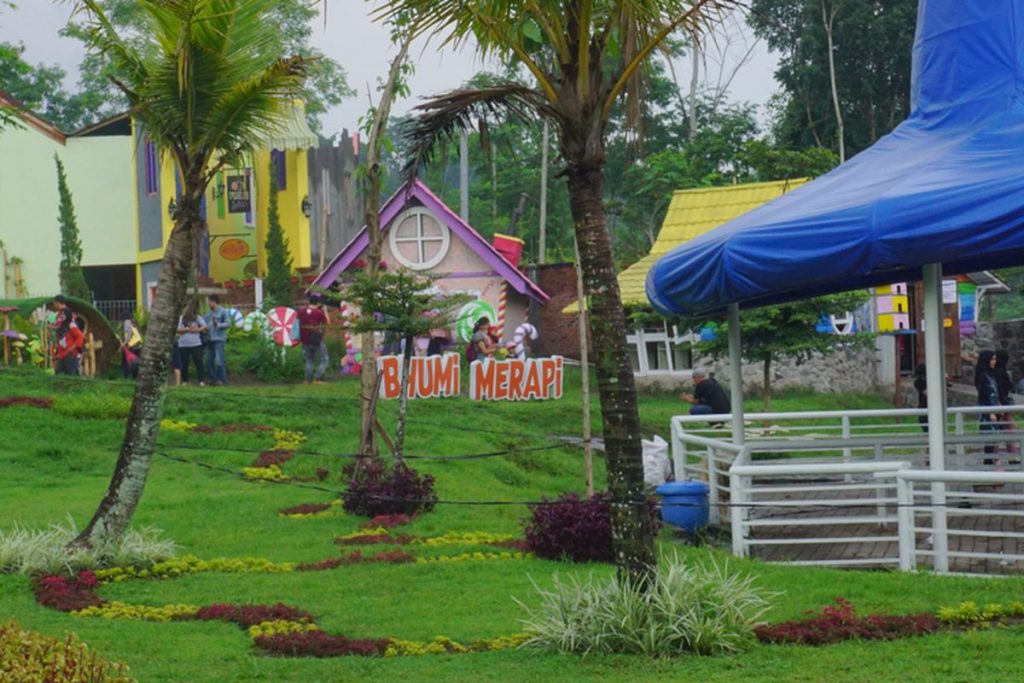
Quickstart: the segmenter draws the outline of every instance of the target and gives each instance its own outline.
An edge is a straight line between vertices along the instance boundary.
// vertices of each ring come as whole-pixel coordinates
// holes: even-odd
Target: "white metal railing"
[[[678,479],[697,476],[709,483],[710,523],[721,524],[727,508],[734,553],[745,557],[755,545],[779,555],[779,549],[828,544],[836,551],[822,558],[788,560],[798,563],[847,566],[897,564],[904,569],[917,567],[917,556],[932,556],[937,571],[944,571],[949,559],[1014,562],[1024,562],[1024,554],[962,549],[958,543],[947,553],[945,539],[981,537],[1024,540],[1024,518],[1019,531],[969,528],[956,525],[970,515],[1024,517],[1024,510],[1006,510],[1007,505],[1024,505],[1024,496],[1008,492],[976,492],[969,485],[976,481],[1024,486],[1024,472],[989,471],[1011,465],[1021,470],[1020,446],[1024,433],[1016,429],[1012,418],[1000,424],[1004,431],[977,431],[976,416],[990,411],[987,407],[952,407],[947,427],[948,469],[941,473],[914,468],[927,466],[927,435],[916,420],[927,412],[919,409],[747,414],[744,445],[733,444],[729,430],[708,428],[708,422],[729,422],[730,415],[673,417],[671,444]],[[931,493],[914,490],[914,481],[943,492],[950,482],[949,503],[936,507],[916,500]],[[1017,449],[1017,456],[1006,456],[985,452],[999,445]],[[944,542],[917,549],[918,536],[924,542],[939,534]],[[915,526],[923,515],[935,521],[934,528]],[[1005,406],[999,413],[1023,413],[1024,406]],[[981,503],[999,504],[1000,508],[982,510]],[[957,521],[944,533],[946,517]]]

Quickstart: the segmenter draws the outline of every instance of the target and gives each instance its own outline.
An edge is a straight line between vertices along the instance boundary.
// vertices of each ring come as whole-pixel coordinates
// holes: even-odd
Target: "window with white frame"
[[[425,208],[417,207],[406,211],[395,220],[389,232],[389,242],[392,254],[400,264],[414,270],[424,270],[432,268],[440,263],[447,254],[450,244],[450,230]]]
[[[693,334],[685,330],[681,331],[674,326],[669,327],[666,323],[644,329],[636,329],[633,334],[627,336],[631,361],[635,374],[644,375],[651,373],[675,373],[689,370],[693,366],[692,349]]]

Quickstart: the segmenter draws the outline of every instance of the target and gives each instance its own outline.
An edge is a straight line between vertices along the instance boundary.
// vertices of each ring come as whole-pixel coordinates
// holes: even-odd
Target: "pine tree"
[[[265,280],[266,300],[273,306],[287,306],[291,304],[294,294],[291,282],[291,271],[292,261],[280,221],[278,202],[278,190],[276,169],[272,161],[269,166],[270,176],[270,189],[268,213],[268,229],[265,245],[267,260],[267,274]]]
[[[58,181],[59,201],[59,220],[61,240],[61,259],[59,269],[60,290],[62,294],[91,301],[91,293],[84,276],[81,265],[82,249],[71,194],[67,184],[65,169],[59,157],[55,154]]]

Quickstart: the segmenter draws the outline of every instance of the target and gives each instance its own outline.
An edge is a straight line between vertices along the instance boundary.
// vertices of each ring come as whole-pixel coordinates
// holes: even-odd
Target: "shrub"
[[[348,479],[343,506],[347,512],[368,517],[383,515],[414,515],[432,510],[437,500],[434,490],[434,478],[430,475],[422,475],[402,462],[392,464],[381,459],[362,459],[343,467],[343,475]]]
[[[531,517],[524,522],[526,542],[530,550],[539,557],[556,560],[566,558],[574,562],[609,562],[613,561],[610,496],[605,492],[600,492],[588,499],[581,499],[575,492],[569,492],[554,501],[544,500],[543,504],[531,507]],[[649,513],[653,524],[658,525],[656,506],[650,502]]]
[[[134,680],[127,675],[128,668],[122,663],[109,663],[100,659],[72,634],[62,641],[21,628],[14,620],[0,626],[0,680],[24,683],[39,683],[57,681],[68,683],[128,683]]]
[[[286,349],[277,345],[273,340],[264,336],[261,331],[239,340],[232,356],[241,360],[234,364],[232,358],[228,358],[228,367],[240,366],[263,382],[275,382],[302,379],[304,371],[304,362],[300,351],[294,347]],[[233,342],[226,347],[230,350],[235,343]]]
[[[116,540],[99,542],[91,548],[77,548],[69,551],[67,545],[80,534],[75,523],[70,517],[65,525],[54,525],[39,531],[26,529],[17,525],[9,532],[0,531],[0,573],[45,574],[56,574],[117,565],[149,566],[172,557],[176,554],[177,546],[173,541],[160,538],[160,530],[151,527],[127,531],[123,537]]]
[[[81,572],[78,576],[72,577],[54,575],[40,576],[34,579],[33,586],[36,599],[39,604],[64,612],[72,612],[98,606],[103,602],[94,591],[98,583],[95,575],[90,572]]]
[[[873,614],[862,617],[856,616],[853,604],[839,597],[833,605],[829,605],[807,619],[762,626],[755,631],[758,639],[764,642],[809,645],[823,645],[851,639],[888,640],[936,632],[942,624],[934,615],[925,613],[900,616]]]
[[[524,631],[529,637],[526,645],[555,651],[583,653],[593,652],[656,655],[674,655],[683,653],[712,654],[738,652],[754,642],[754,629],[768,606],[766,599],[753,587],[751,578],[733,574],[715,564],[687,566],[676,556],[661,567],[648,587],[637,586],[616,578],[596,579],[591,575],[585,581],[574,576],[565,584],[556,577],[552,591],[539,590],[542,604],[535,610],[519,603],[527,612]]]

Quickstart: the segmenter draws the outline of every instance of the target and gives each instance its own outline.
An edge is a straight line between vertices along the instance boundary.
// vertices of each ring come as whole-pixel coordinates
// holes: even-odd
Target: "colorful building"
[[[127,116],[115,117],[71,134],[64,132],[22,107],[15,99],[0,91],[0,103],[16,111],[20,125],[0,131],[0,222],[2,297],[50,296],[59,292],[60,243],[56,156],[63,162],[74,206],[83,254],[82,264],[86,280],[102,310],[109,315],[116,302],[135,299],[135,242],[132,238],[135,219],[133,192],[131,126]]]
[[[455,337],[464,342],[468,341],[473,323],[482,315],[503,329],[502,341],[507,342],[518,325],[526,320],[531,304],[544,304],[550,298],[518,268],[517,241],[521,252],[521,241],[496,234],[494,243],[488,243],[480,234],[442,202],[424,183],[416,179],[410,187],[400,189],[381,207],[380,224],[385,237],[382,247],[382,260],[388,270],[403,267],[440,276],[435,285],[441,292],[464,293],[476,298],[460,311]],[[327,289],[344,280],[364,260],[369,238],[365,227],[330,262],[311,286]]]
[[[203,208],[208,230],[200,239],[199,272],[215,283],[251,280],[266,274],[266,256],[264,248],[267,233],[272,164],[278,188],[278,211],[294,269],[311,267],[311,232],[309,216],[307,148],[317,145],[317,137],[307,126],[303,107],[296,103],[287,122],[276,134],[267,136],[260,148],[243,163],[220,170],[207,188]],[[171,216],[181,191],[181,180],[170,157],[160,154],[141,128],[133,134],[136,199],[138,208],[137,275],[139,300],[148,306],[157,282],[165,246],[173,225]]]

